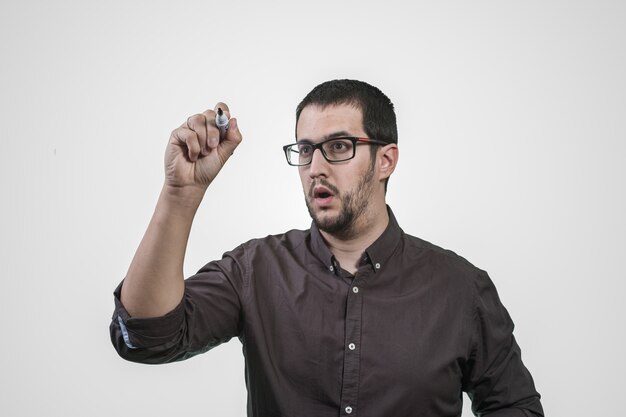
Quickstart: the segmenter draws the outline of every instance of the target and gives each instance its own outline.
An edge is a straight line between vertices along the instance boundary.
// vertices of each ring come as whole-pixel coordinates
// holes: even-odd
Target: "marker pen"
[[[221,108],[218,108],[218,110],[216,116],[215,121],[220,133],[220,141],[224,139],[227,131],[229,127],[229,120],[228,118]]]

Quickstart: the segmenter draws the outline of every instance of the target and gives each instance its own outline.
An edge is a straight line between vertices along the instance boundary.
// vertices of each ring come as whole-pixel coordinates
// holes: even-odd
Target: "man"
[[[426,416],[441,417],[462,415],[462,391],[469,392],[474,412],[482,417],[544,416],[531,376],[521,362],[520,351],[512,335],[513,325],[487,274],[457,255],[402,232],[385,200],[386,185],[398,162],[397,131],[393,105],[379,89],[359,81],[337,80],[318,85],[298,106],[296,114],[296,143],[283,147],[289,164],[297,166],[313,226],[307,231],[292,230],[284,234],[249,241],[202,268],[194,277],[183,280],[183,258],[192,221],[206,189],[242,139],[237,120],[232,117],[229,129],[220,143],[213,110],[191,117],[172,133],[166,153],[166,179],[152,220],[122,284],[115,290],[116,306],[111,327],[112,341],[120,355],[129,360],[148,363],[162,363],[190,358],[236,336],[242,341],[245,358],[249,416]],[[225,103],[217,106],[229,112]]]

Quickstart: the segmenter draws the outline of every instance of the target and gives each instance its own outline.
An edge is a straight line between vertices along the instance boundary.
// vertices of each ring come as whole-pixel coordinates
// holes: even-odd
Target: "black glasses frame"
[[[331,138],[316,144],[308,142],[297,142],[283,146],[283,150],[286,158],[289,165],[294,166],[305,166],[311,164],[315,150],[319,148],[326,161],[332,163],[339,162],[343,162],[354,158],[356,154],[356,147],[357,143],[363,143],[373,145],[386,145],[389,143],[375,139],[360,137],[334,137],[336,138]],[[323,147],[325,143],[337,140],[348,140],[352,142],[352,156],[338,160],[330,160]],[[312,147],[311,158],[307,163],[296,163],[292,162],[290,155],[297,152],[291,148],[296,145],[308,145]]]

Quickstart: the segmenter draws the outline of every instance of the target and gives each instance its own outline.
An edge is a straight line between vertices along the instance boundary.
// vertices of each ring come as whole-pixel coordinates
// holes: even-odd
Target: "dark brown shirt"
[[[243,345],[248,393],[248,415],[258,417],[335,417],[339,416],[380,417],[392,416],[457,417],[462,413],[462,391],[469,393],[475,414],[492,417],[543,416],[542,408],[530,374],[521,361],[520,350],[513,337],[513,324],[488,275],[459,256],[402,232],[390,210],[390,224],[378,240],[366,250],[357,273],[352,277],[338,265],[314,224],[309,231],[297,231],[250,241],[225,254],[221,260],[209,263],[186,282],[185,296],[180,305],[164,317],[145,319],[131,318],[119,301],[121,284],[115,292],[116,307],[110,329],[114,346],[124,359],[145,363],[162,363],[186,359],[237,336]]]

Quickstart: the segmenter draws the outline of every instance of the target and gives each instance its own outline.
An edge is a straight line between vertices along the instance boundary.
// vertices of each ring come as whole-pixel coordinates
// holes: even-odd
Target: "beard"
[[[342,239],[348,239],[353,238],[357,233],[356,226],[356,220],[360,218],[365,212],[369,204],[374,187],[372,181],[374,174],[374,164],[372,163],[366,173],[362,177],[358,184],[354,189],[344,193],[340,193],[336,187],[322,178],[318,182],[311,185],[308,195],[305,199],[308,211],[314,223],[319,229]],[[341,211],[337,216],[321,218],[315,211],[311,201],[313,198],[313,190],[315,185],[323,185],[332,191],[335,198],[339,199],[341,203]]]

